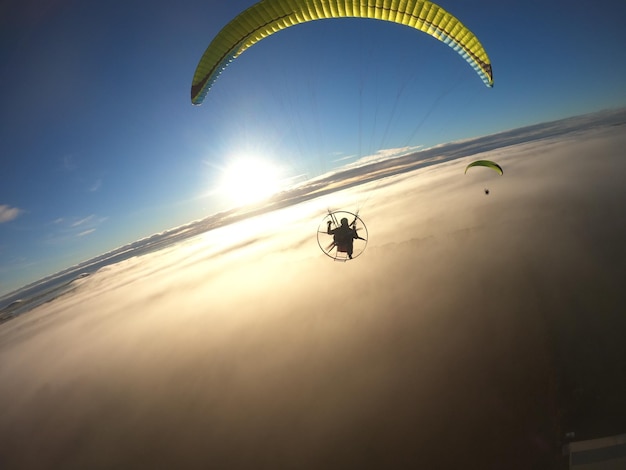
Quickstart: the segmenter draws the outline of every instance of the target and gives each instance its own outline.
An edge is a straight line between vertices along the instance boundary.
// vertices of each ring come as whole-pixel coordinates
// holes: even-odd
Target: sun
[[[230,202],[238,206],[260,202],[268,198],[283,189],[282,171],[280,167],[270,161],[256,157],[246,157],[232,160],[228,166],[223,169],[220,185],[220,193],[224,195]]]

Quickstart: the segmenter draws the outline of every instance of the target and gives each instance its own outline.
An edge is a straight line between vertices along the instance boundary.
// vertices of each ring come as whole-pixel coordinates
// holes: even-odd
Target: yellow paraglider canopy
[[[445,43],[459,53],[473,68],[488,87],[493,86],[493,75],[490,61],[483,47],[475,35],[456,18],[435,3],[424,0],[262,0],[241,13],[223,28],[212,41],[201,58],[194,75],[191,90],[191,102],[196,105],[201,104],[212,85],[225,67],[235,58],[258,41],[276,32],[294,25],[315,20],[344,17],[377,19],[405,25],[426,33]]]

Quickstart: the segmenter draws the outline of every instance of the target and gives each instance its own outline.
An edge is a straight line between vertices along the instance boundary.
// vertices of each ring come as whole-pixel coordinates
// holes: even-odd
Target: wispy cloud
[[[93,214],[80,218],[67,216],[55,219],[52,223],[55,227],[53,232],[49,233],[46,238],[46,242],[54,244],[71,242],[73,240],[87,236],[96,232],[99,226],[107,220],[107,217],[100,216]]]
[[[78,165],[76,164],[72,155],[65,155],[62,160],[63,169],[67,171],[73,171],[77,169]]]
[[[89,188],[90,193],[91,192],[95,192],[99,190],[101,188],[102,184],[102,180],[100,179],[99,179],[93,183]]]
[[[387,160],[392,158],[404,156],[415,152],[419,150],[422,146],[407,146],[398,148],[382,149],[376,152],[375,154],[363,157],[356,161],[352,165],[348,165],[349,168],[351,166],[356,167],[381,161]]]
[[[418,151],[423,146],[409,146],[397,148],[382,149],[373,154],[360,157],[354,161],[343,166],[342,169],[358,167],[360,166],[378,162],[396,157],[404,156]],[[337,163],[355,159],[357,156],[353,154],[352,155],[342,156],[333,160],[334,163]]]
[[[77,227],[82,226],[93,220],[95,216],[94,214],[93,214],[81,219],[80,219],[76,221],[71,224],[71,227]]]
[[[73,178],[73,182],[80,185],[80,187],[89,192],[96,192],[101,189],[103,182],[102,177],[92,176],[81,170],[81,166],[79,164],[79,158],[73,155],[69,154],[61,157],[61,165],[62,171],[68,174]]]
[[[0,223],[8,222],[16,218],[23,212],[21,209],[8,206],[9,205],[0,205]]]

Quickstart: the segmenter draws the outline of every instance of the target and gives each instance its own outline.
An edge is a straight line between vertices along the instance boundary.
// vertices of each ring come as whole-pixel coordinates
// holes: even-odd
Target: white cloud
[[[54,226],[54,230],[46,236],[46,243],[53,244],[66,243],[70,243],[77,238],[83,237],[93,233],[97,230],[98,226],[107,220],[107,217],[103,217],[92,214],[83,218],[69,217],[60,217],[51,222]]]
[[[622,182],[626,161],[620,158],[626,138],[622,128],[613,130],[612,141],[592,131],[575,139],[533,141],[485,151],[508,168],[504,177],[462,175],[463,159],[430,166],[338,192],[299,205],[215,229],[142,256],[140,249],[72,284],[77,288],[0,328],[0,426],[6,458],[16,468],[54,460],[72,445],[74,466],[158,466],[163,460],[200,467],[209,457],[216,468],[252,467],[260,461],[279,467],[324,467],[330,459],[342,460],[349,467],[366,467],[370,454],[361,450],[375,442],[377,455],[416,460],[438,462],[449,455],[450,441],[464,447],[445,461],[446,468],[462,465],[468,452],[497,467],[494,447],[504,455],[536,455],[541,444],[553,442],[563,402],[560,387],[574,370],[577,390],[600,390],[612,407],[598,408],[597,419],[612,418],[623,394],[622,368],[625,348],[622,336],[624,207],[626,189]],[[315,242],[315,230],[328,204],[342,206],[369,192],[373,193],[362,213],[372,236],[365,255],[344,265],[326,259]],[[147,434],[155,442],[168,442],[163,451],[140,453]],[[481,178],[488,178],[493,194],[484,196]]]
[[[387,160],[397,157],[408,155],[418,151],[422,146],[410,146],[412,147],[407,147],[384,149],[379,150],[375,154],[362,157],[354,162],[343,167],[341,169],[357,168],[362,166]]]
[[[73,171],[77,169],[78,165],[76,164],[72,155],[65,155],[62,160],[63,168],[67,171]]]
[[[9,205],[0,205],[0,223],[8,222],[18,217],[23,211],[20,209],[8,206]]]
[[[91,221],[95,217],[93,214],[81,219],[76,221],[70,226],[75,227],[81,226]]]
[[[101,188],[102,184],[102,180],[100,179],[99,179],[96,181],[90,186],[89,191],[91,192],[95,192],[99,190]]]

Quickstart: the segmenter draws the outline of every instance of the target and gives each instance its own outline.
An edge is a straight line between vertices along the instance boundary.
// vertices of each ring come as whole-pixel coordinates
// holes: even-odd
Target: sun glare
[[[233,203],[237,205],[244,205],[259,202],[267,198],[283,189],[283,182],[281,178],[281,171],[278,166],[266,160],[250,157],[233,160],[223,171],[220,187],[220,192]]]

